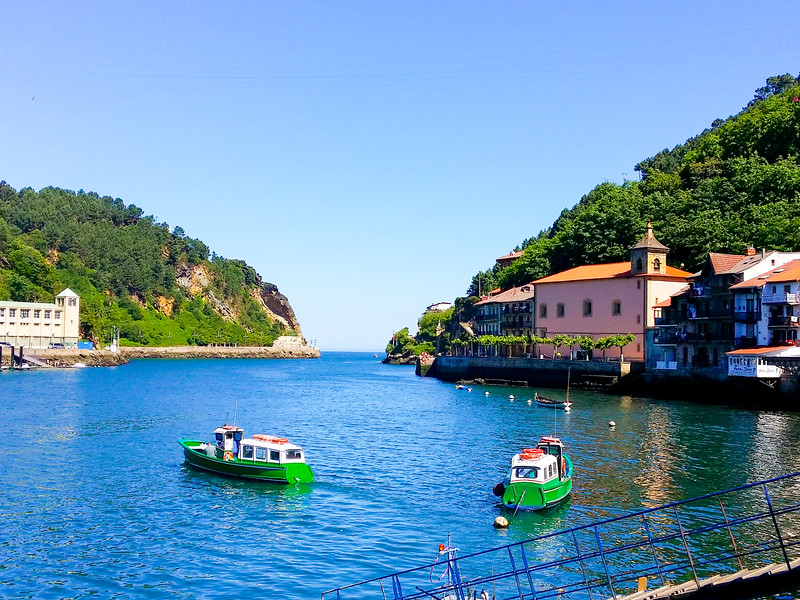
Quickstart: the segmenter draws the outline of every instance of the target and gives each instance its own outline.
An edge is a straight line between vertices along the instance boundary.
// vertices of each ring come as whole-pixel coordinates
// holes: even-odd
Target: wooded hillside
[[[490,268],[480,273],[483,291],[499,286],[505,289],[579,265],[628,260],[629,248],[642,236],[647,219],[652,220],[658,239],[670,248],[669,263],[692,271],[698,269],[709,252],[743,253],[748,245],[786,251],[800,250],[800,80],[787,74],[770,78],[740,113],[725,120],[717,119],[705,131],[670,150],[665,149],[635,166],[641,180],[617,184],[606,182],[598,185],[573,207],[564,210],[552,226],[520,244],[516,249],[524,249],[524,255],[507,269]],[[468,296],[477,295],[478,277],[477,273],[467,291]]]
[[[81,335],[100,344],[110,341],[114,328],[119,329],[123,345],[203,345],[213,343],[234,343],[242,345],[270,345],[277,336],[299,331],[294,314],[286,299],[244,262],[215,256],[202,241],[188,237],[179,226],[171,231],[167,223],[158,223],[135,205],[125,205],[123,200],[49,187],[37,192],[27,187],[17,192],[4,181],[0,183],[0,300],[53,302],[54,295],[67,286],[81,296]]]

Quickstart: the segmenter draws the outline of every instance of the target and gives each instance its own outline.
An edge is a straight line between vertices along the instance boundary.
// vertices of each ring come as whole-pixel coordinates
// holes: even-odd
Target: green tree
[[[626,334],[622,334],[616,335],[611,337],[612,345],[618,347],[620,351],[620,362],[624,362],[623,348],[631,343],[635,340],[635,336],[631,333]]]

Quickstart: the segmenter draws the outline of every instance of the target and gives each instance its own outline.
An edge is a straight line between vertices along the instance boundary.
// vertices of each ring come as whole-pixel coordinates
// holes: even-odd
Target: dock
[[[743,600],[800,590],[800,472],[588,524],[468,555],[447,554],[433,563],[328,590],[322,594],[323,600],[340,600],[369,597],[398,600],[469,600],[488,597],[497,600],[585,599],[590,600],[699,600],[726,599]]]

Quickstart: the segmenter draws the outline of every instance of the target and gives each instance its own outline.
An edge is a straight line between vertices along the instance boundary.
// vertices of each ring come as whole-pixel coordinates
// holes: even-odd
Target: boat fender
[[[493,494],[499,497],[503,496],[504,492],[505,492],[505,488],[504,484],[502,482],[498,483],[493,487]]]
[[[233,453],[230,451],[225,451],[223,455],[223,459],[224,461],[228,461],[233,460]]]
[[[494,527],[500,529],[504,529],[508,528],[509,524],[508,520],[502,516],[497,516],[494,522]],[[483,591],[480,598],[484,598]],[[484,596],[488,599],[488,595]]]

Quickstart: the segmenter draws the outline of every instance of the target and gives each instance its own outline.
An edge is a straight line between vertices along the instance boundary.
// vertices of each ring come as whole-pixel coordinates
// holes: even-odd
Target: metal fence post
[[[651,549],[662,586],[666,585],[666,584],[657,555],[655,547],[652,541],[652,538],[646,516],[642,513],[642,518],[644,523],[645,529],[647,536],[649,545]]]
[[[791,564],[780,530],[769,496],[766,485],[764,483],[763,489],[771,517],[776,530],[777,535],[788,570],[791,570]]]
[[[677,509],[677,507],[673,507],[674,512],[676,520],[683,543],[684,547],[686,551],[689,562],[698,591],[700,587],[699,579],[696,572],[694,563],[693,558],[691,554],[685,534]]]
[[[598,548],[606,576],[608,584],[611,590],[614,600],[617,600],[617,595],[615,591],[603,550],[601,541],[598,530],[596,525],[593,527]]]
[[[581,553],[575,532],[573,528],[572,534],[576,550],[585,584],[590,600],[592,600],[592,596],[591,587],[589,584],[584,563],[582,553]]]

